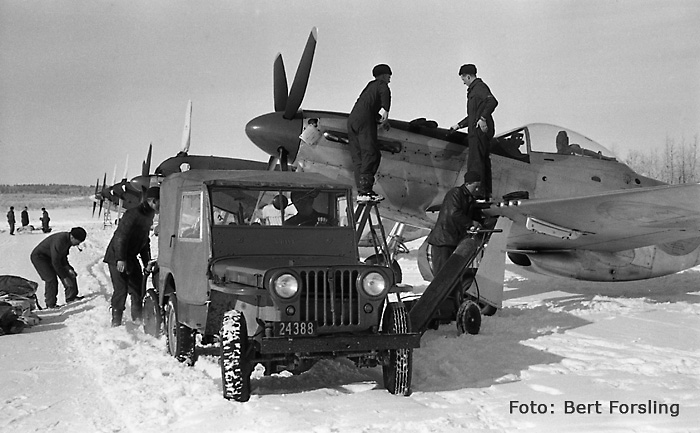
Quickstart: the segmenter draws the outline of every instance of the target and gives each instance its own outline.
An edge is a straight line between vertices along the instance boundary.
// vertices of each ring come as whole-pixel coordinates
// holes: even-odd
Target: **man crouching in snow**
[[[77,246],[86,239],[86,231],[81,227],[75,227],[69,232],[56,233],[45,238],[33,250],[30,257],[31,261],[41,278],[45,283],[45,300],[47,308],[57,308],[58,278],[60,277],[65,289],[65,298],[67,303],[83,298],[78,295],[77,274],[68,261],[69,249],[73,246]]]
[[[141,204],[125,212],[107,248],[103,262],[108,263],[113,289],[111,301],[112,318],[111,327],[121,326],[127,295],[130,295],[132,320],[139,321],[142,317],[142,305],[144,293],[141,293],[142,276],[142,269],[137,256],[140,256],[143,267],[147,267],[151,257],[150,252],[150,241],[149,234],[155,215],[159,210],[159,187],[151,187],[146,192],[146,198]]]

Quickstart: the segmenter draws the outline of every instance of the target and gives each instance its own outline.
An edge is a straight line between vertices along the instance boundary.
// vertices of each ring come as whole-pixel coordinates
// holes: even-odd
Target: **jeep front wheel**
[[[195,340],[196,332],[178,321],[177,302],[176,296],[173,292],[169,297],[166,307],[166,340],[168,353],[175,357],[178,361],[183,362],[190,366],[194,365],[196,361]]]
[[[246,319],[239,310],[230,310],[224,314],[220,331],[221,349],[221,357],[220,361],[221,367],[223,395],[225,399],[244,402],[249,400],[251,388],[250,384],[251,366],[248,350],[248,341]]]
[[[389,351],[388,362],[384,362],[382,367],[383,371],[384,386],[390,393],[407,396],[411,394],[412,362],[412,349],[396,349]],[[404,334],[410,332],[410,323],[408,315],[404,306],[398,303],[389,303],[385,311],[383,321],[383,332],[389,334]]]

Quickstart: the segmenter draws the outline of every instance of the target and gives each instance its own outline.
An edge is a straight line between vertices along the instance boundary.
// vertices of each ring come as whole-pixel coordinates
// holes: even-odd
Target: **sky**
[[[290,85],[311,27],[318,27],[318,42],[308,88],[301,108],[349,112],[377,63],[388,63],[393,70],[391,119],[407,120],[426,116],[447,128],[465,116],[465,88],[457,74],[460,64],[473,63],[500,103],[495,113],[496,134],[532,122],[554,123],[581,133],[623,156],[631,150],[647,153],[662,148],[669,138],[679,144],[697,139],[700,129],[700,4],[696,1],[563,1],[364,1],[152,1],[146,2],[62,0],[0,1],[0,184],[55,183],[90,185],[103,176],[122,178],[128,154],[128,177],[136,176],[152,142],[154,165],[179,151],[187,101],[193,101],[191,154],[217,155],[266,161],[268,157],[248,140],[243,128],[250,119],[273,110],[272,65],[276,53],[282,52]]]

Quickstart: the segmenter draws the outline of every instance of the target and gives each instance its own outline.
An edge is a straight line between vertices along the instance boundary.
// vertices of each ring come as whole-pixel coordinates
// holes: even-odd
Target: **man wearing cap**
[[[373,68],[372,73],[375,79],[369,82],[359,96],[347,120],[347,124],[349,144],[353,165],[356,185],[358,189],[357,202],[379,201],[384,198],[373,191],[375,176],[380,164],[381,156],[377,139],[377,132],[378,126],[388,130],[388,118],[391,102],[391,92],[388,85],[391,79],[392,72],[389,66],[385,64],[379,64]]]
[[[476,209],[474,205],[476,193],[479,187],[481,179],[479,173],[468,171],[464,176],[464,183],[460,186],[450,189],[445,195],[440,209],[438,218],[426,241],[431,245],[432,266],[433,276],[437,274],[454,251],[461,240],[466,236],[469,229],[473,226],[480,227],[479,223],[474,220]]]
[[[75,227],[69,232],[61,232],[48,236],[35,247],[30,256],[31,261],[39,275],[45,283],[45,300],[47,308],[57,308],[58,278],[60,278],[65,290],[65,298],[68,303],[84,298],[78,295],[77,274],[73,267],[68,262],[69,249],[73,246],[77,246],[86,239],[86,231],[81,227]]]
[[[144,268],[149,267],[150,257],[150,241],[149,234],[155,215],[159,210],[159,187],[151,187],[146,191],[145,198],[139,205],[126,211],[121,219],[105,253],[104,262],[108,264],[113,287],[113,294],[111,299],[112,319],[111,323],[113,327],[122,325],[122,318],[126,303],[127,293],[130,297],[132,320],[137,321],[141,320],[142,314],[142,305],[144,293],[141,293],[142,273],[142,268],[139,262],[139,255]]]
[[[476,65],[466,64],[460,67],[459,74],[464,84],[468,86],[467,91],[467,116],[449,129],[456,130],[468,127],[467,135],[469,150],[467,165],[467,170],[480,174],[482,181],[482,193],[484,197],[489,198],[492,192],[491,183],[490,142],[495,132],[495,127],[492,115],[498,103],[488,87],[477,75]]]

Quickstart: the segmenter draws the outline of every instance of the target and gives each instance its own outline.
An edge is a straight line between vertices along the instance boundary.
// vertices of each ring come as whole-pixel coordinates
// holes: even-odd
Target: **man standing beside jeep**
[[[112,320],[111,327],[121,326],[123,313],[126,303],[127,293],[130,297],[132,321],[139,321],[142,317],[142,305],[144,293],[141,292],[143,274],[139,260],[139,256],[144,268],[147,268],[151,257],[150,252],[150,241],[149,234],[155,215],[159,210],[159,187],[151,187],[146,192],[145,200],[137,207],[127,210],[122,217],[105,253],[104,262],[108,264],[113,287],[113,294],[111,300]]]

